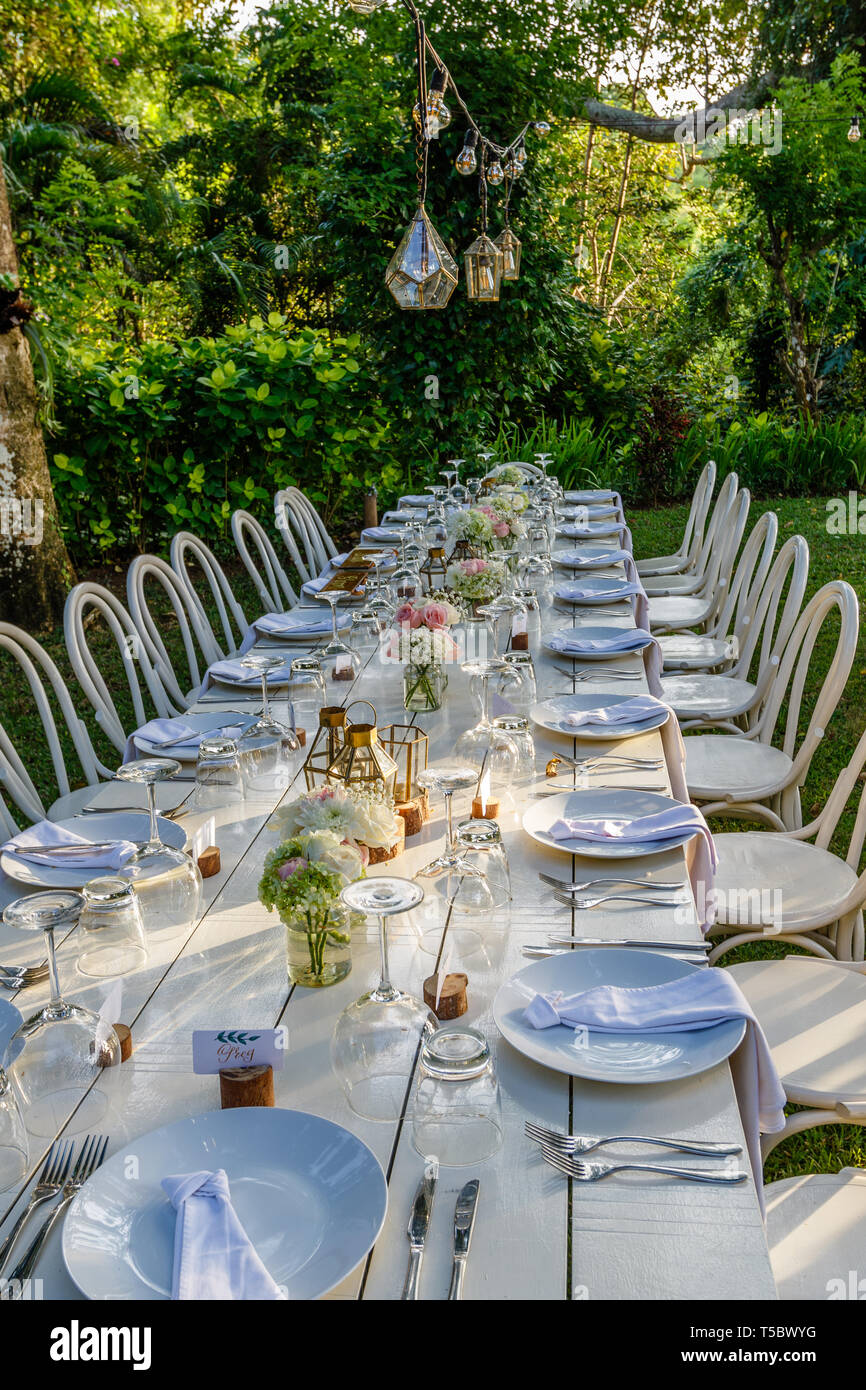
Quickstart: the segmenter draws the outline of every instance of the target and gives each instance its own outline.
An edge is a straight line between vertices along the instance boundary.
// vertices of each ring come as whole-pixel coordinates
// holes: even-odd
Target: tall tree
[[[38,411],[38,399],[28,345],[22,327],[31,312],[18,287],[18,267],[3,166],[0,160],[0,618],[38,629],[60,616],[73,571],[60,531]]]

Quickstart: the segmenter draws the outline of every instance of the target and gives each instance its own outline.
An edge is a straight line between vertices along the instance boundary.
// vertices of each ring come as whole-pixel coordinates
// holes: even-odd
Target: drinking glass
[[[196,787],[193,806],[199,811],[210,810],[237,803],[243,799],[244,791],[238,743],[232,739],[219,736],[205,737],[200,741],[196,766]]]
[[[496,820],[485,818],[473,818],[461,822],[457,829],[457,847],[463,862],[478,872],[462,877],[453,899],[453,905],[458,911],[488,913],[507,905],[512,899],[510,871],[499,825]]]
[[[441,1166],[464,1167],[479,1163],[497,1151],[502,1143],[502,1120],[500,1094],[488,1042],[480,1031],[467,1025],[449,1024],[438,1028],[423,1044],[414,1098],[412,1139],[415,1149],[425,1157],[435,1157]]]
[[[106,877],[90,880],[82,890],[82,904],[79,918],[78,935],[79,939],[78,970],[85,975],[99,978],[119,976],[132,973],[145,963],[147,954],[141,909],[133,883],[118,877]]]
[[[494,677],[499,678],[508,668],[502,657],[463,662],[461,668],[471,676],[481,680],[481,717],[478,724],[460,735],[455,746],[456,758],[477,768],[481,777],[489,774],[491,787],[508,788],[515,777],[518,763],[518,751],[514,742],[506,732],[496,729],[489,718],[490,684]]]
[[[391,577],[391,591],[396,606],[407,600],[416,599],[422,595],[422,582],[417,564],[408,558],[407,553],[406,535],[401,536],[401,560]]]
[[[16,1091],[6,1071],[0,1065],[0,1192],[5,1192],[23,1180],[28,1168],[28,1137]]]
[[[518,750],[518,760],[516,776],[521,779],[532,779],[535,774],[535,746],[527,717],[517,714],[508,714],[495,717],[492,722],[494,727],[507,733],[513,740]]]
[[[5,908],[2,919],[7,926],[44,933],[48,958],[51,997],[48,1005],[21,1024],[8,1045],[9,1071],[23,1103],[27,1127],[32,1134],[54,1136],[66,1125],[68,1133],[80,1132],[98,1122],[107,1107],[107,1096],[91,1089],[105,1068],[120,1064],[120,1044],[112,1026],[87,1008],[67,1002],[61,997],[55,947],[55,929],[71,929],[78,919],[82,904],[81,894],[60,889],[16,899]]]
[[[354,675],[358,674],[361,664],[358,652],[340,637],[338,631],[337,605],[348,596],[340,591],[324,590],[318,595],[329,604],[331,610],[332,632],[328,644],[317,652],[318,659],[331,671],[332,677],[335,672],[351,669]]]
[[[436,879],[444,875],[460,874],[473,871],[465,864],[457,848],[453,827],[452,799],[455,792],[474,788],[479,780],[476,767],[453,763],[431,765],[417,773],[417,783],[422,790],[441,791],[445,798],[446,820],[446,841],[444,851],[417,873],[415,877]]]
[[[309,726],[314,729],[317,725],[318,710],[325,704],[327,697],[325,679],[319,659],[313,656],[293,658],[290,665],[289,680],[286,695],[295,720],[300,721],[301,727]]]
[[[528,714],[529,710],[537,703],[537,685],[532,655],[526,651],[506,652],[503,658],[509,669],[501,674],[496,693],[507,700],[515,711]]]
[[[149,839],[123,865],[120,876],[131,879],[139,895],[147,933],[159,932],[166,937],[178,934],[193,925],[199,917],[202,894],[202,877],[197,865],[188,853],[164,844],[161,840],[155,802],[155,782],[176,776],[182,767],[175,759],[137,759],[122,765],[116,772],[117,779],[146,786],[150,819]]]
[[[423,1002],[396,988],[390,980],[387,932],[387,918],[409,911],[423,900],[424,890],[415,882],[399,878],[378,876],[355,881],[342,890],[341,901],[352,911],[377,916],[379,927],[380,977],[377,985],[345,1009],[336,1022],[331,1044],[331,1062],[353,1112],[369,1120],[394,1121],[401,1117],[420,1047],[436,1028],[437,1019]]]

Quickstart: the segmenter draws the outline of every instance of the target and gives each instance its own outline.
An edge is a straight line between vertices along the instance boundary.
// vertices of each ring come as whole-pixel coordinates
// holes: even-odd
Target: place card
[[[288,1044],[288,1030],[284,1027],[257,1029],[237,1028],[217,1030],[197,1030],[193,1032],[193,1073],[203,1075],[214,1075],[225,1069],[235,1069],[268,1065],[276,1069],[282,1068]]]

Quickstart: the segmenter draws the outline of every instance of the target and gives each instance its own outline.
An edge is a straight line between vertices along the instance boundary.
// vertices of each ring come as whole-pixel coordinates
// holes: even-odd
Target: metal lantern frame
[[[395,792],[395,798],[398,804],[410,801],[418,792],[417,775],[428,766],[429,736],[418,726],[395,723],[383,727],[379,732],[380,742],[399,766]]]
[[[519,277],[521,250],[521,243],[508,224],[494,241],[499,249],[503,261],[502,280],[511,282],[516,281]]]
[[[422,201],[390,261],[385,274],[385,283],[399,306],[405,310],[441,309],[445,308],[458,282],[459,274],[457,265],[448,248],[431,221]]]
[[[426,584],[428,594],[444,587],[448,564],[444,545],[429,547],[426,560],[420,569],[421,580]]]
[[[480,302],[498,302],[503,275],[503,258],[496,243],[483,231],[464,253],[464,263],[468,299]]]
[[[313,790],[327,783],[327,774],[345,740],[346,709],[341,706],[324,706],[318,711],[319,726],[303,765],[307,790]]]
[[[346,713],[357,704],[365,704],[372,712],[372,721],[366,722],[346,723],[345,740],[327,771],[326,783],[340,784],[366,791],[373,789],[383,790],[393,801],[399,768],[396,761],[379,742],[376,710],[370,701],[356,700],[346,707]]]

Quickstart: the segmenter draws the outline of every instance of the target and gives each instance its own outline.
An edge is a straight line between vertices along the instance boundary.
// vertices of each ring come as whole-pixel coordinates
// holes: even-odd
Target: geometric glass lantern
[[[521,244],[508,225],[494,241],[499,250],[503,261],[502,280],[507,281],[516,281],[519,277],[519,273],[521,250]]]
[[[472,300],[493,302],[498,301],[503,269],[503,260],[497,245],[483,232],[464,253],[464,259],[468,298]]]
[[[345,743],[338,751],[327,772],[327,783],[342,783],[359,790],[384,792],[393,802],[399,765],[379,743],[375,708],[370,702],[361,700],[353,703],[366,703],[372,712],[372,721],[362,723],[347,723],[345,731]]]
[[[421,565],[420,574],[428,593],[444,588],[447,565],[444,546],[429,546],[427,560]]]
[[[384,2],[384,0],[348,0],[350,7],[357,13],[364,16],[368,16],[374,13]]]
[[[385,282],[400,307],[411,310],[438,309],[446,306],[458,282],[458,268],[446,245],[432,224],[422,203],[403,236],[387,268]]]
[[[345,741],[346,710],[342,707],[332,707],[324,706],[319,711],[319,727],[304,763],[304,771],[307,788],[311,790],[326,783],[328,770]]]
[[[410,801],[417,793],[417,774],[426,769],[428,760],[428,736],[417,725],[391,724],[383,727],[380,732],[382,746],[398,763],[398,772],[395,790],[395,799],[398,804]]]

